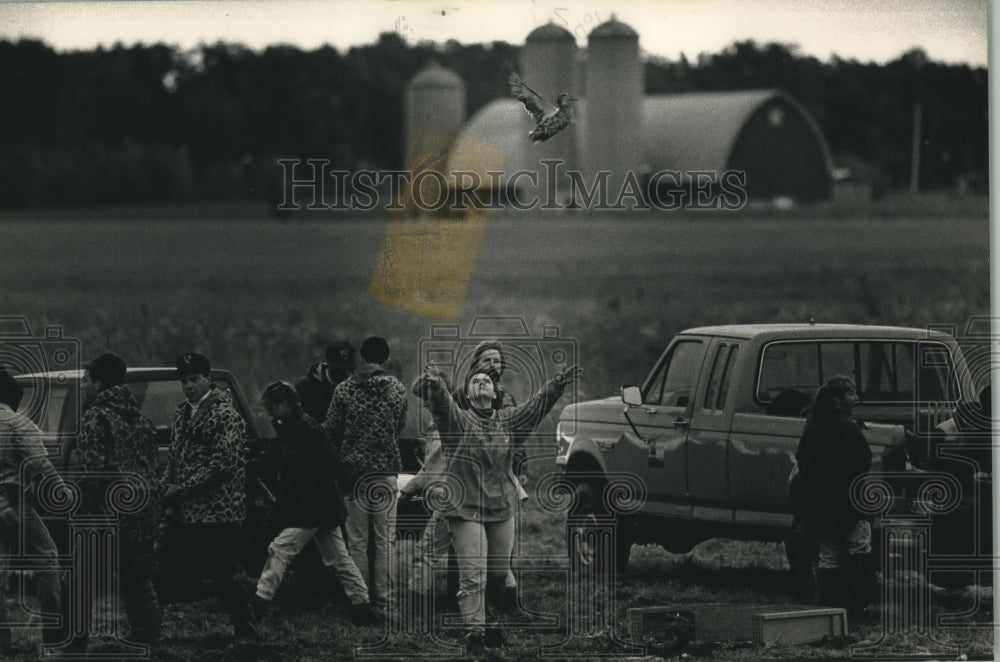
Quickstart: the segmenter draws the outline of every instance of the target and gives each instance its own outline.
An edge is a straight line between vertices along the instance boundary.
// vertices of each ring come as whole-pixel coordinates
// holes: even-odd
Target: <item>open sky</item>
[[[457,40],[464,43],[499,41],[521,44],[530,30],[549,21],[570,29],[583,47],[589,30],[614,15],[638,30],[644,51],[676,60],[682,52],[691,60],[701,52],[714,53],[737,40],[750,39],[798,44],[801,52],[827,60],[833,53],[844,58],[884,63],[913,47],[923,48],[933,60],[982,66],[987,64],[987,0],[639,0],[635,1],[549,0],[177,0],[173,1],[77,2],[0,2],[0,39],[39,38],[59,50],[88,49],[102,45],[163,42],[189,48],[202,42],[233,41],[258,49],[274,43],[288,43],[311,49],[327,43],[341,49],[374,41],[381,32],[395,31],[411,42]]]

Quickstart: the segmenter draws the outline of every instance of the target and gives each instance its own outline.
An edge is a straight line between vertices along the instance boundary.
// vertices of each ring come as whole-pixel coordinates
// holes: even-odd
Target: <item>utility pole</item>
[[[920,156],[921,150],[922,116],[922,102],[916,101],[913,108],[913,124],[911,150],[910,194],[918,194],[919,188]]]

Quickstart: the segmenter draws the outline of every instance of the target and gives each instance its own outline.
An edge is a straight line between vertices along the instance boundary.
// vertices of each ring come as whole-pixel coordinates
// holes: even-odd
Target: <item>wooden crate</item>
[[[629,628],[633,641],[643,641],[648,635],[689,625],[693,626],[692,640],[701,641],[748,641],[767,646],[778,644],[794,645],[813,642],[825,638],[847,635],[847,618],[845,609],[798,605],[743,605],[727,603],[691,603],[627,609]]]

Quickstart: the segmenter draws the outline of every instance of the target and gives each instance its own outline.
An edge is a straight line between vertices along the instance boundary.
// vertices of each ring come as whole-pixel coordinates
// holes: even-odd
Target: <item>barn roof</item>
[[[692,93],[646,96],[643,102],[643,144],[645,148],[644,161],[653,170],[669,169],[685,171],[702,170],[721,170],[727,167],[729,156],[736,140],[751,115],[762,106],[773,99],[780,98],[801,115],[814,132],[830,163],[826,142],[811,116],[791,97],[779,90],[766,89],[749,91]]]
[[[640,162],[648,171],[669,170],[691,171],[698,170],[723,171],[726,167],[734,144],[744,126],[754,112],[769,101],[779,97],[801,115],[813,130],[827,158],[831,163],[826,142],[811,116],[793,99],[778,89],[734,92],[715,92],[645,96],[642,103],[642,143],[644,151]],[[483,173],[489,170],[512,172],[527,167],[532,147],[526,136],[532,124],[521,103],[512,99],[496,99],[476,113],[463,128],[453,147],[449,160],[449,170],[471,170]],[[586,100],[575,103],[576,119],[571,127],[577,131],[578,145],[582,145],[586,130]]]
[[[732,146],[742,127],[752,113],[776,94],[772,89],[747,92],[717,92],[647,96],[642,104],[644,159],[653,170],[672,169],[685,171],[696,170],[721,170],[725,168]]]

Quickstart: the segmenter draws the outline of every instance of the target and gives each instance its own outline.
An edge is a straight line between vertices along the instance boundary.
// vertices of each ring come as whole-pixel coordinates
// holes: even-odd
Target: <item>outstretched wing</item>
[[[511,72],[508,77],[508,82],[510,89],[512,95],[524,104],[525,108],[534,119],[536,123],[541,123],[546,114],[546,107],[555,108],[549,104],[537,93],[525,84],[519,75],[515,72]]]

